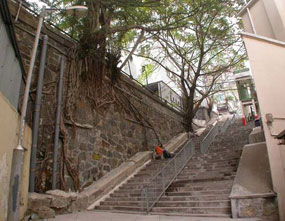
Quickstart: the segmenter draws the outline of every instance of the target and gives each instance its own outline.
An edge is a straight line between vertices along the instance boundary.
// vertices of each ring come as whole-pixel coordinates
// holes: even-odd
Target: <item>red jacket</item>
[[[156,145],[155,150],[158,155],[162,155],[163,153],[163,149],[159,146],[157,146]]]

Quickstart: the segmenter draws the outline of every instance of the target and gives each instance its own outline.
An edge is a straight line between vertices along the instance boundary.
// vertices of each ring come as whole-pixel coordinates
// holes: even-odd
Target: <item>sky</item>
[[[40,6],[38,7],[42,7],[47,4],[44,3],[39,0],[25,0],[28,2],[32,3],[36,3]]]

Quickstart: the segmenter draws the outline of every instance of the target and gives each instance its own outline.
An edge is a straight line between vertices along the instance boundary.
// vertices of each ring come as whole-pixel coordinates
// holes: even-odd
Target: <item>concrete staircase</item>
[[[143,212],[141,204],[141,192],[142,186],[148,183],[150,178],[160,170],[169,160],[153,160],[141,170],[125,183],[112,193],[111,192],[110,196],[100,203],[100,205],[95,207],[95,210],[110,210],[113,212],[122,212],[131,213],[133,212],[138,213]]]
[[[212,144],[208,153],[201,155],[198,151],[181,172],[167,190],[164,196],[163,195],[150,212],[154,214],[213,217],[231,217],[231,205],[228,197],[230,193],[243,146],[248,143],[248,135],[252,126],[242,127],[239,122],[230,126],[224,134],[218,135],[214,143]],[[121,186],[99,205],[94,208],[97,210],[109,210],[113,212],[119,212],[136,213],[143,212],[141,204],[141,189],[144,184],[148,183],[150,177],[154,174],[166,164],[168,160],[157,160],[151,162],[131,179]],[[201,137],[194,139],[196,147],[200,144]]]
[[[243,146],[248,142],[248,136],[251,126],[243,127],[237,122],[229,127],[227,131],[223,134],[218,135],[216,139],[212,144],[208,153],[204,154],[197,153],[189,162],[188,164],[177,177],[177,179],[170,185],[165,194],[156,204],[152,210],[152,214],[182,215],[200,217],[231,217],[231,206],[229,196],[237,169]]]

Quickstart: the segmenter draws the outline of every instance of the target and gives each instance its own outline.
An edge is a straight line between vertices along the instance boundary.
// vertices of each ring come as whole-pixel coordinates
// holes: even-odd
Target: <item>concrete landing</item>
[[[197,217],[193,217],[173,216],[151,215],[126,214],[116,213],[103,212],[87,211],[77,213],[64,215],[60,215],[53,219],[47,219],[50,221],[92,221],[96,220],[105,221],[239,221],[237,220],[244,221],[256,221],[261,219],[242,219],[220,218],[215,218]]]

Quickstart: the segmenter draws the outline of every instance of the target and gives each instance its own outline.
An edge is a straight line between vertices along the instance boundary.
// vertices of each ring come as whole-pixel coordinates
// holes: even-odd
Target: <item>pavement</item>
[[[48,219],[48,221],[103,221],[256,221],[259,219],[242,219],[220,218],[210,218],[204,217],[174,216],[152,215],[129,214],[115,213],[106,212],[90,211],[82,211],[84,212],[80,212],[71,214],[59,215],[55,217],[57,218],[52,219]]]

